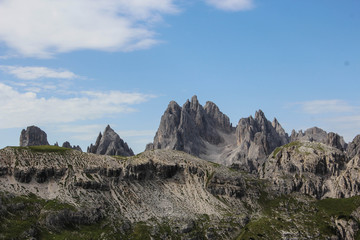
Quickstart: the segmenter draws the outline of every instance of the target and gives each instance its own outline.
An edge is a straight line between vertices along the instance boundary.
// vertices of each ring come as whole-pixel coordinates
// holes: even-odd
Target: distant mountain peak
[[[123,141],[120,137],[110,126],[111,125],[107,125],[103,133],[104,134],[99,133],[98,137],[97,137],[95,145],[92,145],[92,144],[88,147],[87,152],[92,153],[103,155],[114,155],[129,156],[133,156],[134,154],[131,148],[128,147],[127,143]]]

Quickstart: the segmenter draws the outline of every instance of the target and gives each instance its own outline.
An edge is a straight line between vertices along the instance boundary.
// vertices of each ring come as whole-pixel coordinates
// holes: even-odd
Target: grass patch
[[[131,235],[130,234],[129,239],[138,240],[151,240],[150,233],[151,235],[151,227],[145,224],[147,223],[144,222],[140,222],[136,224]]]
[[[56,146],[47,145],[43,145],[41,146],[37,146],[19,147],[11,147],[12,149],[21,150],[29,150],[33,152],[52,152],[63,153],[67,151],[71,151],[71,149],[67,148],[60,147]]]
[[[316,239],[325,239],[331,236],[336,235],[336,231],[334,227],[334,219],[342,218],[351,219],[351,213],[360,207],[360,196],[343,199],[331,199],[317,200],[303,196],[300,201],[298,196],[284,195],[271,199],[267,193],[262,192],[258,201],[262,209],[262,213],[259,218],[251,220],[243,229],[237,239],[281,239],[281,232],[298,232],[300,239],[305,238],[307,234],[311,234]],[[356,237],[360,237],[358,233]]]
[[[77,209],[72,205],[65,203],[59,202],[58,200],[54,199],[52,200],[48,200],[44,206],[45,211],[46,210],[59,211],[64,209],[68,209],[72,211],[76,211]]]
[[[213,177],[215,173],[214,170],[207,178],[206,183],[206,187],[207,187],[210,181]]]
[[[209,161],[210,164],[217,168],[220,167],[220,164],[213,162]]]
[[[293,141],[295,142],[291,142],[280,147],[277,147],[273,152],[273,153],[272,157],[275,158],[278,153],[283,149],[286,148],[290,148],[294,147],[297,148],[303,145],[302,144],[302,143],[298,141]]]
[[[239,240],[246,239],[281,239],[281,234],[278,229],[277,227],[283,225],[283,223],[278,220],[274,221],[266,217],[262,217],[247,224],[242,232],[237,239]]]
[[[360,205],[360,196],[354,196],[354,197],[339,199],[333,199],[331,198],[320,200],[316,202],[316,206],[322,211],[329,216],[338,217],[344,217],[349,218],[352,212],[357,209]]]

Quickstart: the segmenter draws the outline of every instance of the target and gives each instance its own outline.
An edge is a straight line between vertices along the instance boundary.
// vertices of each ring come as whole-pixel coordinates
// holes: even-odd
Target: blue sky
[[[195,94],[203,105],[208,100],[215,102],[235,126],[240,118],[255,114],[255,110],[262,109],[269,120],[276,117],[287,132],[317,126],[344,136],[346,141],[351,141],[360,131],[360,0],[305,0],[299,1],[277,0],[137,0],[130,1],[120,0],[55,0],[51,1],[33,0],[1,0],[0,6],[0,147],[18,145],[20,130],[30,125],[36,125],[46,131],[50,143],[69,141],[85,149],[109,123],[136,153],[143,151],[146,143],[152,141],[163,113],[169,101],[174,100],[181,105]]]

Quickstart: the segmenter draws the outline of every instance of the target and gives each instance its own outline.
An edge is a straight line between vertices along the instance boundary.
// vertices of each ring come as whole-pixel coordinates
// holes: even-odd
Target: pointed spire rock
[[[180,107],[172,101],[163,115],[157,132],[154,139],[153,145],[149,145],[148,149],[170,149],[181,150],[197,156],[199,156],[207,151],[205,146],[207,143],[212,144],[219,144],[223,142],[222,132],[227,134],[234,130],[231,125],[228,117],[220,111],[216,105],[212,103],[207,103],[207,111],[199,102],[196,95],[191,98],[191,102],[189,99]]]
[[[247,118],[241,118],[236,129],[236,136],[238,148],[238,154],[239,158],[233,161],[238,161],[240,165],[242,165],[241,169],[251,171],[257,171],[258,168],[274,149],[278,147],[288,143],[289,141],[288,135],[285,132],[279,123],[276,119],[272,122],[268,121],[261,109],[255,113],[255,119],[251,116]]]
[[[133,156],[134,154],[131,148],[128,147],[127,143],[124,142],[120,137],[108,124],[104,131],[102,135],[100,132],[98,137],[97,137],[95,145],[91,144],[88,148],[88,152],[91,153],[102,155],[112,155],[129,156]]]

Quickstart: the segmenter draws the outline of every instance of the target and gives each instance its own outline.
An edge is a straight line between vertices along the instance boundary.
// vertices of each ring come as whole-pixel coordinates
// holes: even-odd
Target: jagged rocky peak
[[[20,136],[20,146],[24,147],[27,146],[32,146],[49,145],[48,141],[47,140],[47,134],[38,127],[36,126],[30,126],[25,129],[27,130],[23,129]]]
[[[288,135],[282,127],[276,118],[275,117],[272,123],[273,128],[274,128],[277,133],[288,141],[289,141],[289,137]]]
[[[66,141],[62,144],[62,147],[67,148],[68,148],[80,151],[82,152],[82,150],[80,146],[79,145],[75,146],[76,145],[72,146],[68,141]]]
[[[240,148],[239,155],[240,161],[242,157],[243,158],[252,160],[265,159],[275,148],[283,145],[289,142],[288,136],[283,129],[278,121],[274,119],[273,123],[272,123],[266,119],[264,112],[260,110],[255,113],[255,119],[251,116],[247,118],[241,118],[236,129],[236,134],[237,144]]]
[[[306,141],[323,143],[341,150],[345,150],[347,147],[347,145],[344,140],[342,136],[340,136],[337,134],[332,132],[328,133],[322,129],[317,127],[314,127],[307,129],[304,133],[301,129],[298,133],[297,131],[293,130],[290,138],[291,142],[298,141]]]
[[[304,132],[301,130],[298,132],[293,131],[291,137],[291,141],[308,141],[313,142],[311,141],[320,142],[325,142],[327,138],[327,132],[317,127],[313,127],[308,129]]]
[[[229,117],[222,113],[216,104],[210,101],[207,101],[204,107],[204,109],[207,115],[211,117],[209,118],[215,120],[214,125],[215,125],[220,129],[221,129],[226,132],[230,133],[233,129],[231,124],[230,121]]]
[[[127,143],[123,141],[117,133],[108,125],[107,126],[104,131],[102,135],[100,132],[94,145],[91,144],[89,148],[88,146],[87,152],[96,154],[105,155],[112,155],[129,156],[133,156],[134,154],[131,148],[128,147]]]
[[[347,148],[347,153],[349,158],[354,158],[352,157],[359,156],[360,158],[360,135],[357,135],[353,140],[351,143],[350,142]]]
[[[169,104],[161,119],[159,127],[154,139],[153,145],[148,145],[146,149],[169,149],[180,150],[198,156],[206,152],[206,144],[217,145],[225,141],[223,140],[222,133],[228,134],[234,131],[227,116],[221,112],[215,104],[211,102],[206,103],[205,107],[201,106],[195,94],[190,100],[188,99],[181,108],[176,102],[172,101]]]

